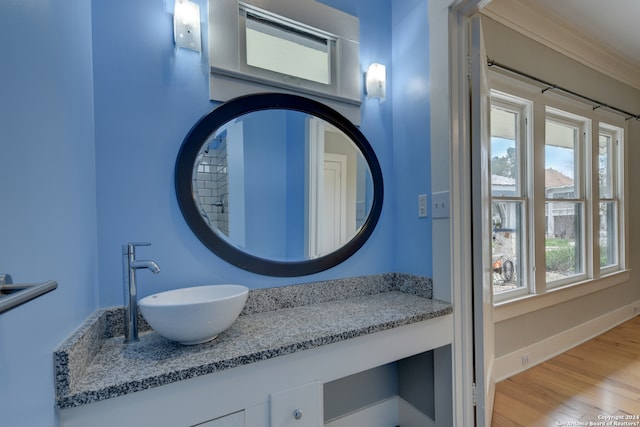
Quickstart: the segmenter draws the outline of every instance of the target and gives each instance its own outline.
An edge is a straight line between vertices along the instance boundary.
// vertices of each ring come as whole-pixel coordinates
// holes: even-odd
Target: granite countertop
[[[167,340],[154,332],[142,321],[139,342],[124,344],[122,334],[123,308],[102,309],[95,313],[68,339],[54,353],[56,392],[56,403],[59,408],[75,407],[239,366],[433,318],[451,313],[451,304],[432,299],[431,279],[395,273],[387,273],[379,275],[274,288],[252,290],[243,312],[233,325],[214,340],[200,345],[186,346]]]

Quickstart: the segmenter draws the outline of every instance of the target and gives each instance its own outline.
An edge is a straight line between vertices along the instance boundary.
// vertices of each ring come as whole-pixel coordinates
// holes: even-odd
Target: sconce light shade
[[[198,4],[187,0],[176,0],[174,7],[174,40],[176,47],[180,47],[196,51],[201,53],[201,38],[200,15],[200,9]]]
[[[372,63],[369,67],[366,73],[366,93],[368,98],[379,98],[380,103],[384,102],[386,93],[386,66],[378,63]]]

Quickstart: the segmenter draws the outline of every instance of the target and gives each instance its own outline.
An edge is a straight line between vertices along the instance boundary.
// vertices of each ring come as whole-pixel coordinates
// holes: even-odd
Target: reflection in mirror
[[[175,181],[178,204],[189,227],[205,246],[222,258],[240,268],[260,274],[288,277],[312,274],[335,266],[354,254],[367,240],[374,230],[381,213],[384,189],[381,169],[373,149],[359,129],[343,116],[328,106],[301,96],[278,93],[263,93],[244,96],[222,104],[199,120],[186,136],[176,160]]]
[[[327,85],[331,83],[331,49],[335,49],[335,41],[327,36],[322,37],[318,33],[314,34],[304,28],[270,17],[246,11],[246,56],[248,65]]]
[[[316,258],[334,251],[352,239],[363,225],[372,207],[373,187],[371,172],[364,157],[357,147],[344,133],[324,120],[302,112],[276,109],[252,112],[242,115],[215,130],[203,145],[197,156],[192,185],[201,215],[214,232],[230,244],[253,255],[284,261],[297,261]]]

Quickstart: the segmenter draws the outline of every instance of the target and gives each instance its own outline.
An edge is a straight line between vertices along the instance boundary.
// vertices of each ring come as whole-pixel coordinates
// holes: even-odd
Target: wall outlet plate
[[[427,199],[427,195],[425,194],[420,194],[422,195],[418,195],[418,217],[421,218],[426,217],[428,216]]]

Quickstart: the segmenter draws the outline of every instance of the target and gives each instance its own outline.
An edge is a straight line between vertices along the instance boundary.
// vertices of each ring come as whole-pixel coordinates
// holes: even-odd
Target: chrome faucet
[[[141,269],[149,269],[152,273],[156,274],[160,272],[160,268],[154,261],[146,260],[135,260],[135,250],[136,246],[150,246],[150,243],[129,243],[122,246],[124,290],[125,296],[125,342],[133,342],[138,340],[138,316],[137,299],[136,270]]]

